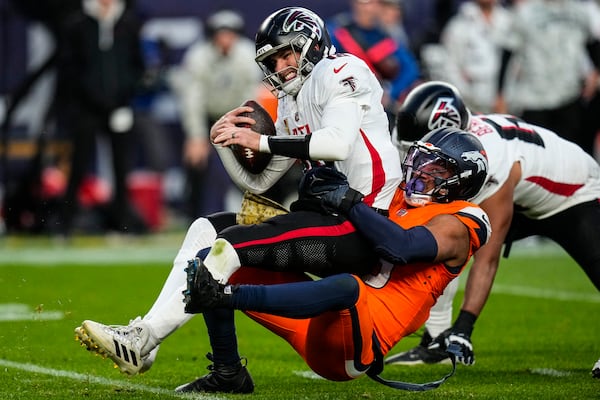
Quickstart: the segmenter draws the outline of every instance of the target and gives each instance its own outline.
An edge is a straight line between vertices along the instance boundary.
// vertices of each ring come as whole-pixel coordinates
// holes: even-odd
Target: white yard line
[[[598,292],[594,293],[585,293],[561,291],[556,290],[552,288],[541,288],[522,286],[508,285],[495,282],[492,288],[492,293],[498,294],[502,294],[541,299],[545,299],[567,301],[578,301],[592,303],[600,303],[600,295]]]
[[[0,252],[0,269],[3,266],[19,264],[30,264],[47,267],[57,266],[61,267],[67,265],[78,265],[101,266],[119,264],[140,264],[162,262],[167,266],[171,265],[177,253],[177,247],[163,247],[159,247],[103,248],[74,248],[62,249],[44,248],[46,249],[37,248],[24,250],[4,249]]]
[[[295,370],[296,371],[292,371],[292,373],[300,377],[308,379],[321,380],[325,380],[325,378],[324,378],[312,371],[306,371],[308,370],[303,371]]]
[[[133,238],[121,235],[107,235],[95,238],[77,238],[70,242],[57,241],[53,242],[31,239],[13,239],[5,238],[0,241],[0,267],[24,264],[35,264],[41,266],[60,266],[68,264],[99,266],[123,263],[131,264],[165,262],[166,266],[171,264],[180,246],[185,233],[173,233],[171,234],[158,234],[137,238]]]
[[[27,363],[21,363],[3,359],[0,359],[0,367],[20,370],[36,374],[40,374],[47,375],[59,378],[65,378],[82,382],[106,386],[115,386],[123,388],[127,390],[133,390],[178,398],[196,398],[204,400],[213,400],[222,399],[222,397],[216,397],[204,394],[196,394],[192,397],[188,394],[180,394],[176,393],[172,390],[131,383],[123,380],[108,379],[101,377],[69,371],[46,368],[38,365]]]
[[[24,264],[33,264],[46,267],[72,265],[104,266],[118,264],[138,264],[163,262],[167,267],[171,265],[174,258],[177,253],[177,247],[172,246],[168,247],[159,245],[142,247],[137,246],[127,247],[85,248],[42,248],[20,249],[3,249],[0,253],[0,267]]]
[[[53,320],[60,320],[64,318],[64,314],[62,311],[46,310],[41,310],[37,311],[27,304],[17,303],[0,303],[0,322],[15,321],[30,321]]]
[[[569,371],[564,371],[548,368],[535,368],[530,370],[531,373],[540,375],[556,377],[567,377],[573,375],[573,373]]]

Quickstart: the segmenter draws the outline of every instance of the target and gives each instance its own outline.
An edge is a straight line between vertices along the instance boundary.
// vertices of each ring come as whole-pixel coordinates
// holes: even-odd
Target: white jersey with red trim
[[[521,178],[514,191],[514,203],[518,211],[533,219],[541,219],[554,215],[575,205],[600,198],[600,167],[594,159],[575,144],[563,139],[551,131],[525,122],[514,116],[494,114],[473,116],[469,130],[479,138],[488,154],[489,166],[488,177],[481,191],[472,201],[478,203],[492,196],[507,180],[512,165],[516,162],[520,162],[521,170]]]
[[[302,135],[312,135],[310,145],[311,158],[315,159],[313,155],[318,154],[320,160],[333,161],[337,169],[347,176],[350,186],[365,195],[365,203],[377,208],[387,209],[401,180],[402,174],[398,153],[391,141],[387,116],[382,105],[383,91],[379,82],[364,62],[355,56],[342,53],[325,58],[317,63],[296,97],[287,95],[280,98],[278,105],[277,134]],[[348,110],[348,103],[355,104],[353,115],[345,115],[339,112],[340,109]]]

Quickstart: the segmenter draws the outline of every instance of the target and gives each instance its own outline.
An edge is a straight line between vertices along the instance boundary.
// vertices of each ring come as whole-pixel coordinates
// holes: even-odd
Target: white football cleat
[[[157,351],[152,352],[158,345],[146,323],[138,317],[126,326],[109,326],[90,320],[84,321],[81,326],[75,329],[76,337],[88,350],[111,359],[122,372],[129,375],[134,375],[144,372],[150,368],[154,360]]]
[[[598,359],[598,360],[594,365],[592,369],[592,375],[595,379],[596,378],[600,379],[600,359]]]

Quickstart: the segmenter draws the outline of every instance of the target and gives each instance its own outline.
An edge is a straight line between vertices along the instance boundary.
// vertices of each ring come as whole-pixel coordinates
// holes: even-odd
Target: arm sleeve
[[[433,261],[437,255],[438,248],[436,240],[432,233],[425,226],[418,226],[407,229],[403,228],[387,218],[379,214],[364,203],[359,203],[350,210],[348,217],[355,227],[374,245],[376,253],[385,260],[397,264],[406,264],[417,261]]]
[[[238,162],[230,149],[226,147],[219,146],[215,146],[226,170],[234,182],[240,189],[249,191],[256,194],[262,194],[275,184],[291,167],[296,160],[292,158],[274,155],[264,171],[259,174],[253,174],[244,169]]]
[[[358,135],[365,110],[358,103],[347,100],[339,102],[334,102],[326,107],[323,114],[322,121],[323,128],[317,130],[308,135],[302,136],[268,136],[268,146],[271,153],[305,160],[309,159],[313,160],[334,161],[343,160],[347,158]]]

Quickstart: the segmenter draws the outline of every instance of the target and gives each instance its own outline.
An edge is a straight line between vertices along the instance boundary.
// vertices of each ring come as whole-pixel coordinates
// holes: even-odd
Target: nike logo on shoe
[[[340,68],[335,68],[334,66],[333,71],[336,74],[340,72],[347,64],[348,63],[344,63],[344,64],[339,67]]]

